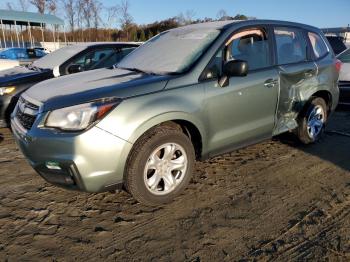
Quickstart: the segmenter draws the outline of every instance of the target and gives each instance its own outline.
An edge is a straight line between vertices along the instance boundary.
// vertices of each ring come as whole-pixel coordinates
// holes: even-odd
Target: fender
[[[203,89],[195,85],[184,88],[174,89],[137,97],[133,97],[125,100],[113,110],[110,114],[97,124],[98,127],[116,136],[133,144],[148,130],[155,126],[164,122],[175,120],[181,120],[188,121],[196,127],[201,135],[203,141],[207,141],[207,136],[206,127],[203,121],[204,117],[204,110],[201,101],[204,94]],[[183,97],[184,92],[191,94],[191,96]],[[203,152],[205,152],[206,144],[203,144]]]

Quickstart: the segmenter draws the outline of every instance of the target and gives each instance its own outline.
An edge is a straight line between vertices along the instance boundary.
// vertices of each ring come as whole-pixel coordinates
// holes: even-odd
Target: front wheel
[[[299,139],[302,143],[307,144],[313,143],[318,141],[321,137],[325,128],[325,125],[327,121],[327,106],[325,100],[321,98],[317,97],[312,99],[305,111],[302,113],[299,119],[299,126],[297,130],[297,135]]]
[[[175,125],[160,125],[147,132],[136,142],[128,160],[125,177],[126,187],[136,200],[147,205],[158,205],[168,203],[185,189],[190,180],[193,169],[195,157],[194,149],[190,139]]]

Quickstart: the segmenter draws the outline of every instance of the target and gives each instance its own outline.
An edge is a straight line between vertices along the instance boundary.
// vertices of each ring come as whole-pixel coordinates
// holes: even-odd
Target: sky
[[[130,11],[136,23],[141,24],[145,24],[175,16],[182,12],[186,12],[186,10],[193,10],[198,18],[210,17],[215,18],[220,9],[225,9],[229,15],[233,16],[238,13],[263,19],[274,19],[291,21],[304,23],[319,27],[334,27],[347,26],[350,22],[350,0],[169,0],[129,0],[130,4]],[[120,0],[102,0],[105,6],[116,4]]]
[[[176,16],[182,12],[184,13],[188,10],[192,10],[195,14],[195,18],[202,18],[207,17],[216,18],[219,10],[223,9],[227,11],[228,15],[233,16],[238,13],[262,19],[269,19],[284,20],[304,23],[323,28],[326,27],[344,27],[350,24],[350,0],[128,0],[130,4],[130,12],[137,24],[146,24]],[[121,0],[99,0],[107,7],[119,4]],[[17,0],[0,0],[0,8],[5,8],[8,1],[16,6]],[[106,18],[106,12],[102,12],[101,16]],[[64,14],[56,14],[60,17],[64,17]],[[29,11],[36,11],[32,6]]]

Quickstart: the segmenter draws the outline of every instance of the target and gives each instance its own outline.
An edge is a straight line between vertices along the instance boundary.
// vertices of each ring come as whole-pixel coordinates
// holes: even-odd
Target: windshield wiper
[[[42,68],[40,68],[30,64],[31,65],[28,65],[24,66],[30,70],[38,71],[42,71]]]
[[[143,70],[136,68],[126,68],[122,67],[114,66],[114,68],[118,68],[121,69],[135,72],[144,74],[153,75],[157,75],[156,73],[152,72],[143,71]]]

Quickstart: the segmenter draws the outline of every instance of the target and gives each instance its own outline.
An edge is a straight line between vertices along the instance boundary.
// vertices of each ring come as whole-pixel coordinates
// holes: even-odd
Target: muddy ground
[[[36,175],[15,146],[9,130],[0,129],[3,138],[0,144],[0,261],[30,260],[35,261],[97,260],[138,261],[240,261],[263,260],[292,261],[300,260],[331,261],[350,261],[350,137],[342,133],[350,133],[350,111],[338,111],[334,116],[323,139],[320,143],[306,147],[294,142],[289,136],[268,141],[201,163],[197,163],[194,178],[185,193],[168,206],[159,208],[149,208],[137,203],[126,192],[94,194],[86,194],[67,191],[51,186]]]

